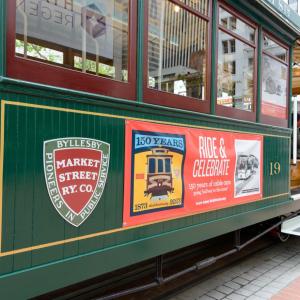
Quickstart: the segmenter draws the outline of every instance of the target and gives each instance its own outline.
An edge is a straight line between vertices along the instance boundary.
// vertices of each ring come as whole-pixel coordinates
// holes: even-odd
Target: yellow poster
[[[185,148],[185,140],[184,136],[171,134],[147,132],[141,132],[135,131],[133,134],[133,140],[134,148],[132,154],[133,171],[132,176],[133,189],[132,190],[132,215],[140,214],[152,211],[157,211],[166,209],[183,207],[183,167]]]

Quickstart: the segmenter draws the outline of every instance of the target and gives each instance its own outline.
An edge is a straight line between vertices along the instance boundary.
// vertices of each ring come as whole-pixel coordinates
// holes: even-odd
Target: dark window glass
[[[228,41],[222,41],[223,51],[224,54],[227,54],[228,52]]]
[[[236,49],[235,51],[236,48],[235,45],[235,41],[236,40],[232,39],[228,42],[230,42],[230,51],[231,53],[235,53]]]
[[[16,55],[29,59],[46,62],[49,64],[58,65],[70,69],[74,69],[85,73],[89,73],[125,82],[128,80],[128,30],[129,0],[103,0],[85,1],[73,0],[63,1],[61,0],[53,1],[27,0],[17,1],[16,10]]]
[[[164,172],[163,163],[164,161],[162,159],[158,159],[158,173],[163,173]]]
[[[171,173],[171,159],[169,158],[165,160],[165,172],[167,173]]]
[[[236,61],[234,61],[231,63],[232,69],[232,74],[234,74],[235,76],[236,72]]]
[[[149,161],[149,173],[155,173],[155,159],[154,158],[150,158]]]

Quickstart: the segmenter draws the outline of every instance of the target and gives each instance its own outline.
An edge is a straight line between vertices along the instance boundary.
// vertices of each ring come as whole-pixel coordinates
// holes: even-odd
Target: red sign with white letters
[[[49,195],[53,205],[58,212],[66,221],[75,226],[79,226],[92,214],[101,198],[105,186],[109,165],[110,149],[110,145],[102,141],[93,139],[76,137],[65,137],[65,138],[50,140],[44,142],[44,169],[46,182]]]
[[[125,201],[123,217],[123,226],[129,226],[194,214],[198,212],[204,212],[259,200],[262,198],[263,147],[263,136],[255,134],[249,134],[215,130],[202,129],[158,124],[130,120],[126,122],[125,187]]]
[[[95,189],[99,177],[102,153],[98,150],[92,149],[82,149],[60,149],[54,151],[54,162],[58,188],[63,199],[72,211],[78,214],[80,213],[89,201]]]

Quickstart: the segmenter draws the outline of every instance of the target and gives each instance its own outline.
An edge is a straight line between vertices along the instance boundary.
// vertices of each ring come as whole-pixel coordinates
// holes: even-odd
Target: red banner
[[[236,133],[165,125],[136,121],[126,121],[125,177],[123,226],[130,226],[204,212],[259,200],[262,198],[263,141],[262,135]]]

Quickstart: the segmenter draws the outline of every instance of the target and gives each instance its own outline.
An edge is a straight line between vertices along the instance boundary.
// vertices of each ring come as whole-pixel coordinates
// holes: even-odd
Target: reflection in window
[[[261,107],[262,114],[273,117],[283,119],[287,119],[287,93],[288,71],[288,56],[287,49],[280,45],[271,38],[264,33],[263,42],[262,71],[262,109]]]
[[[232,107],[243,110],[252,111],[253,107],[254,67],[253,63],[254,59],[254,48],[244,43],[237,39],[231,39],[233,38],[219,29],[219,37],[218,44],[219,42],[218,69],[218,77],[217,81],[218,91],[217,104],[229,107]],[[234,41],[235,51],[229,52],[221,51],[224,46],[224,42],[228,41]]]
[[[222,41],[223,51],[224,54],[231,53],[235,53],[235,39],[228,39],[230,40],[226,40]]]
[[[207,22],[182,8],[168,1],[163,1],[149,0],[149,10],[153,5],[153,1],[158,5],[157,10],[151,9],[149,15],[148,55],[148,83],[149,87],[159,90],[183,96],[187,96],[203,100],[205,99],[206,76]],[[187,1],[191,3],[201,3],[207,5],[208,0]],[[152,16],[154,10],[157,12],[156,16]]]
[[[180,0],[181,2],[195,10],[205,15],[208,15],[208,0]],[[158,1],[163,1],[161,0],[160,0]]]
[[[287,95],[287,86],[288,70],[288,66],[284,64],[265,54],[263,54],[262,61],[262,114],[282,119],[286,119]]]
[[[26,48],[27,54],[28,52],[31,57],[42,60],[46,60],[53,63],[59,64],[63,64],[63,52],[52,49],[35,44],[31,43],[27,43]],[[24,41],[17,39],[16,40],[16,53],[19,54],[24,54],[25,44],[24,46]]]
[[[224,9],[220,7],[219,12],[219,24],[225,27],[229,30],[241,36],[251,42],[254,42],[255,38],[255,29],[243,21],[233,15]]]
[[[99,0],[92,1],[85,5],[82,1],[77,0],[59,1],[21,0],[17,0],[16,9],[16,55],[31,59],[42,61],[52,64],[57,64],[70,69],[79,69],[83,72],[90,73],[122,81],[127,81],[128,74],[128,4],[129,0],[113,0],[109,1]]]
[[[268,52],[270,54],[284,61],[288,60],[287,59],[287,50],[283,47],[281,46],[270,38],[268,36],[264,35],[263,50]]]

